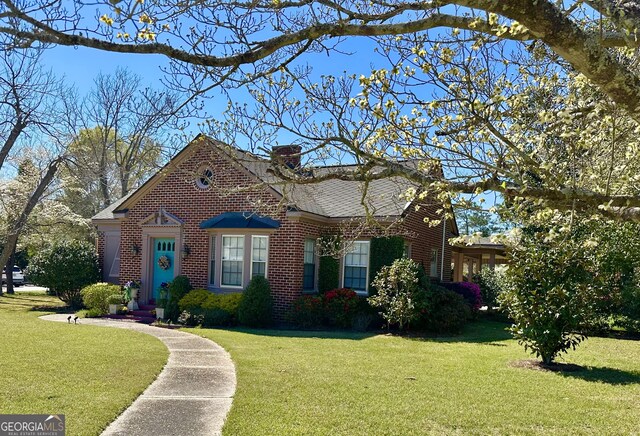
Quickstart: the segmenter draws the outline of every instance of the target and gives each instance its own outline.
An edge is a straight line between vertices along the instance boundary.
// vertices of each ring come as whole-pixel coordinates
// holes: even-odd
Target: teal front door
[[[154,249],[153,280],[152,298],[157,301],[159,297],[159,291],[160,285],[164,282],[168,283],[173,280],[174,276],[175,246],[175,238],[156,238],[154,241]]]

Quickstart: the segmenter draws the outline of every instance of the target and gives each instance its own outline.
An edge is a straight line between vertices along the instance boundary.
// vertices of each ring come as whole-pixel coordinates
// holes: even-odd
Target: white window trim
[[[406,241],[405,242],[405,251],[408,259],[412,259],[412,245],[410,242]]]
[[[201,165],[198,169],[195,178],[195,183],[197,187],[201,190],[205,191],[210,189],[213,182],[213,176],[214,174],[212,168],[207,165]],[[211,177],[205,185],[201,180],[207,171],[211,172]]]
[[[253,278],[253,265],[254,261],[253,256],[253,244],[254,238],[262,238],[266,239],[266,260],[264,261],[265,265],[265,275],[264,277],[268,279],[268,275],[269,243],[269,235],[251,235],[250,258],[250,268],[249,275],[250,279]],[[262,262],[261,260],[257,262]]]
[[[368,295],[369,291],[369,268],[371,252],[370,248],[370,240],[357,240],[352,243],[366,243],[368,246],[367,264],[365,266],[365,284],[366,288],[365,291],[359,290],[353,290],[359,295]],[[345,280],[345,270],[347,266],[346,261],[347,251],[342,258],[341,273],[341,287],[344,288],[345,286],[344,282]]]
[[[111,278],[118,278],[120,274],[120,240],[118,240],[118,242],[115,253],[109,272],[108,276]],[[116,268],[117,265],[118,273],[116,274],[114,273],[114,269]]]
[[[319,261],[319,257],[316,252],[318,243],[316,239],[310,237],[304,239],[303,244],[303,292],[311,293],[318,292],[318,275]],[[313,257],[314,273],[314,277],[312,289],[304,289],[304,266],[308,264],[304,260],[304,256],[306,252],[306,241],[313,241]]]
[[[209,234],[209,242],[210,246],[208,264],[208,282],[207,287],[214,287],[216,279],[219,277],[215,274],[217,258],[215,255],[216,251],[217,234]],[[213,270],[214,276],[214,280],[215,281],[211,282],[211,274]],[[212,256],[213,254],[213,267],[211,266]]]
[[[437,278],[438,276],[438,264],[440,253],[439,255],[439,250],[436,248],[432,248],[430,254],[431,255],[430,262],[430,271],[429,276],[433,278]],[[435,275],[433,275],[434,271],[433,269],[434,265],[434,251],[435,253]]]
[[[219,282],[221,288],[240,289],[244,289],[244,272],[246,256],[245,254],[246,246],[246,235],[223,234],[221,236],[220,265],[219,269],[220,275]],[[231,285],[223,284],[223,266],[224,258],[223,260],[224,246],[224,237],[239,237],[243,239],[243,242],[242,246],[243,250],[242,262],[241,277],[241,285]]]

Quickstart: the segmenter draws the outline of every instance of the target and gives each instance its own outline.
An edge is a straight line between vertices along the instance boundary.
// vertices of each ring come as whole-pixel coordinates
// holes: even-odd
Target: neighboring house
[[[245,288],[252,276],[265,275],[271,285],[277,313],[281,314],[303,291],[313,292],[317,286],[318,251],[317,239],[329,230],[339,230],[352,242],[340,261],[340,285],[351,288],[364,295],[368,292],[369,252],[370,239],[380,234],[376,226],[364,226],[365,209],[362,205],[363,183],[330,179],[316,184],[295,185],[279,183],[269,171],[272,162],[199,135],[140,188],[105,209],[91,219],[98,229],[98,249],[104,280],[119,283],[131,280],[142,280],[141,302],[157,299],[158,286],[178,275],[187,275],[195,288],[207,288],[215,292],[238,292]],[[369,211],[379,222],[387,224],[398,221],[393,231],[404,238],[408,255],[421,264],[432,277],[446,281],[451,279],[451,249],[447,239],[458,234],[454,220],[432,227],[424,221],[424,217],[437,218],[438,205],[415,207],[400,196],[411,184],[400,177],[370,182],[365,202]],[[292,167],[297,167],[296,147],[285,146],[273,149]],[[345,171],[345,166],[313,168],[317,174]]]
[[[506,246],[502,243],[498,237],[484,237],[476,238],[465,236],[467,242],[452,247],[453,256],[452,269],[452,280],[458,282],[472,280],[473,275],[480,272],[484,266],[494,270],[497,265],[506,265],[507,261]]]

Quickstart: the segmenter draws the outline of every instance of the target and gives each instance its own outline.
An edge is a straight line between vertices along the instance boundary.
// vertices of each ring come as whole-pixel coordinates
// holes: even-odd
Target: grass
[[[236,365],[238,385],[232,409],[224,428],[225,435],[288,434],[410,435],[420,434],[635,434],[640,426],[640,342],[593,337],[567,356],[567,361],[586,367],[583,371],[560,373],[513,367],[512,362],[530,358],[504,330],[505,324],[483,321],[471,325],[462,336],[426,339],[381,335],[316,332],[188,329],[193,333],[212,339],[229,351]]]
[[[0,414],[12,413],[29,414],[65,414],[68,435],[97,435],[126,408],[155,378],[162,369],[169,355],[166,347],[156,338],[136,332],[117,329],[49,322],[37,319],[39,315],[59,309],[61,302],[51,296],[29,294],[0,297],[0,350]]]

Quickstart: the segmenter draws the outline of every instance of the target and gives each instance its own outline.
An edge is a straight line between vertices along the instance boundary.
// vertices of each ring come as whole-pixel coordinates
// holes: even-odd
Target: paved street
[[[31,285],[23,285],[19,286],[14,286],[14,290],[18,293],[37,292],[46,292],[47,288]],[[5,293],[6,291],[6,286],[2,285],[2,292]]]

